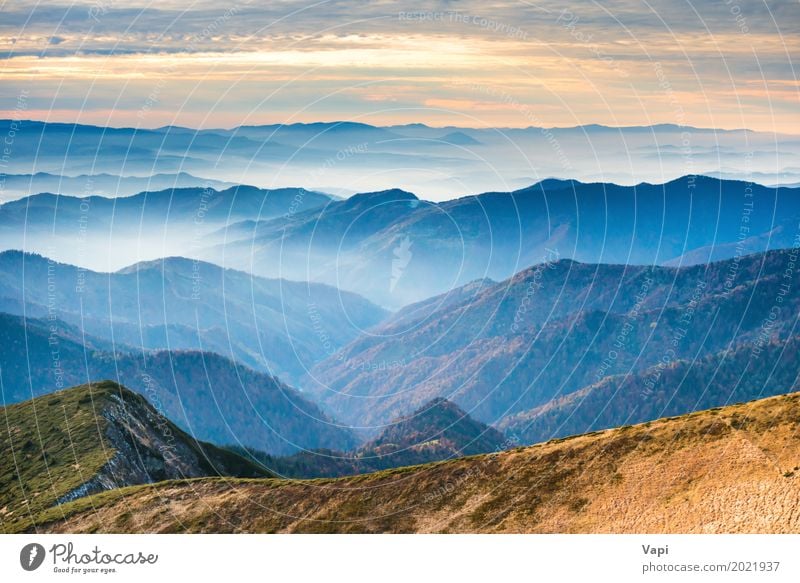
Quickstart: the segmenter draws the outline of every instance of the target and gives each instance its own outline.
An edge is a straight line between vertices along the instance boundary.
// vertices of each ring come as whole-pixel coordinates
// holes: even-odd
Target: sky
[[[0,116],[133,127],[158,127],[171,124],[203,128],[275,123],[351,120],[380,125],[415,123],[472,127],[557,127],[593,124],[619,126],[667,123],[728,129],[736,128],[800,134],[800,85],[795,60],[800,54],[800,2],[745,0],[612,0],[603,2],[491,1],[428,2],[425,10],[406,2],[317,1],[139,1],[99,0],[64,3],[17,0],[0,3]]]

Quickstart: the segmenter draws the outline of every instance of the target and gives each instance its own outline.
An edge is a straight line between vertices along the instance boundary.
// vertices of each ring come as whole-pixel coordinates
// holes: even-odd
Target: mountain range
[[[534,443],[554,437],[567,436],[682,414],[686,412],[716,407],[760,397],[800,390],[799,366],[796,358],[800,350],[800,337],[794,335],[786,341],[771,340],[756,348],[747,344],[694,360],[678,360],[668,364],[660,363],[632,374],[613,375],[580,390],[558,398],[533,409],[507,417],[498,425],[521,443]]]
[[[129,176],[188,173],[214,180],[276,188],[301,184],[312,190],[362,192],[399,188],[439,201],[481,192],[519,189],[549,177],[570,177],[586,182],[612,182],[629,185],[645,182],[660,183],[687,174],[712,174],[735,180],[753,180],[765,184],[800,182],[800,140],[794,135],[661,124],[649,126],[615,127],[596,125],[558,128],[546,127],[510,128],[431,127],[421,124],[378,126],[345,120],[319,123],[302,123],[199,129],[170,126],[158,128],[117,128],[23,120],[0,120],[0,133],[15,132],[16,136],[4,170],[10,174],[50,173],[55,175],[106,174]],[[468,96],[477,89],[468,85],[455,88]]]
[[[389,316],[365,300],[316,285],[269,281],[181,258],[141,264],[116,274],[95,274],[14,251],[0,255],[0,295],[2,308],[28,317],[3,316],[7,350],[3,357],[4,395],[10,403],[66,386],[111,378],[144,393],[154,381],[166,409],[176,423],[200,439],[282,455],[297,453],[303,474],[338,475],[353,472],[352,458],[381,457],[366,449],[352,454],[352,449],[399,423],[397,416],[419,417],[433,399],[448,399],[480,423],[495,426],[524,443],[646,420],[792,390],[795,385],[799,285],[796,248],[683,268],[623,265],[591,265],[563,259],[538,264],[500,283],[485,279],[405,308]],[[314,302],[281,290],[306,290],[320,287]],[[203,283],[197,307],[186,301],[199,279]],[[275,373],[303,389],[300,393],[274,378]],[[81,280],[87,291],[76,294],[70,283]],[[112,319],[95,321],[86,314],[112,314]],[[258,341],[264,353],[254,355],[247,350]],[[320,456],[306,450],[347,451]],[[323,458],[346,458],[341,468]],[[236,362],[262,364],[258,372]],[[244,325],[255,312],[259,326]],[[20,290],[27,290],[26,302],[19,301]],[[158,322],[168,322],[161,337]],[[264,422],[251,423],[253,413]]]
[[[482,278],[503,280],[528,267],[553,258],[567,258],[588,263],[618,263],[642,265],[692,265],[793,246],[800,233],[800,199],[795,188],[767,188],[756,184],[721,180],[698,176],[688,176],[663,184],[639,184],[635,186],[550,180],[513,192],[493,192],[437,203],[418,199],[414,194],[400,190],[365,193],[286,217],[230,224],[208,238],[211,245],[196,251],[198,257],[265,276],[320,281],[364,295],[380,305],[396,309]]]
[[[87,334],[125,346],[147,349],[190,349],[215,351],[253,368],[293,381],[341,345],[382,320],[387,313],[363,298],[325,285],[262,278],[199,261],[174,258],[139,263],[112,273],[100,273],[57,262],[37,255],[9,251],[0,253],[0,311],[32,317],[57,319],[78,327]]]
[[[288,188],[268,190],[242,185],[237,185],[221,190],[206,186],[167,189],[111,198],[104,196],[77,196],[46,193],[35,194],[0,204],[0,248],[24,250],[41,254],[86,268],[102,270],[114,270],[144,259],[155,259],[175,254],[186,255],[205,246],[206,236],[231,222],[272,218],[325,205],[333,199],[328,195],[299,188]]]
[[[525,268],[554,257],[574,259],[581,262],[679,266],[699,264],[793,246],[800,232],[800,198],[797,189],[766,187],[755,184],[692,175],[661,184],[639,184],[632,186],[549,179],[520,190],[487,193],[434,203],[400,189],[360,193],[343,200],[297,187],[270,191],[242,185],[220,191],[201,188],[171,189],[116,198],[59,196],[42,193],[0,205],[0,248],[25,250],[96,271],[115,271],[137,262],[174,255],[198,259],[265,277],[319,282],[360,294],[377,304],[394,310],[482,278],[502,280]]]
[[[682,268],[621,265],[595,265],[560,259],[533,266],[502,282],[478,281],[460,290],[404,308],[315,367],[302,385],[339,420],[375,430],[398,414],[406,414],[435,397],[451,400],[479,421],[513,430],[528,443],[560,435],[646,420],[790,390],[800,369],[796,356],[797,323],[800,312],[800,278],[796,248]],[[508,419],[515,416],[517,420],[538,418],[535,430],[521,430]]]

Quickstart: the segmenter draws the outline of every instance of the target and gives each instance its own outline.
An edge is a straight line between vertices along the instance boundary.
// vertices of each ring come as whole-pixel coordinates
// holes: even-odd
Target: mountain
[[[0,205],[0,248],[17,249],[48,255],[55,259],[94,269],[116,269],[139,260],[186,253],[201,246],[205,236],[232,221],[274,218],[290,213],[323,206],[332,200],[328,195],[299,188],[266,190],[238,184],[220,191],[207,186],[168,189],[112,198],[100,196],[70,196],[46,193],[32,195]]]
[[[76,501],[34,517],[36,531],[60,533],[103,532],[274,532],[403,533],[421,532],[466,533],[800,533],[800,499],[797,427],[800,422],[800,395],[792,394],[518,449],[354,477],[323,481],[229,480],[200,480],[171,482],[110,492]]]
[[[43,172],[32,174],[0,174],[0,181],[3,185],[2,196],[5,200],[23,197],[38,193],[49,192],[64,195],[117,197],[130,196],[147,191],[151,192],[170,189],[199,187],[204,188],[209,187],[219,191],[234,187],[232,183],[223,181],[201,178],[185,172],[180,172],[171,174],[161,173],[148,176],[122,176],[104,173],[67,176]]]
[[[394,421],[376,438],[360,448],[360,452],[368,452],[381,456],[389,456],[407,452],[411,455],[429,449],[440,450],[448,453],[448,457],[494,452],[503,448],[505,437],[494,429],[472,419],[463,410],[443,398],[433,400],[420,409],[409,415]],[[394,465],[412,465],[413,462]]]
[[[196,252],[201,257],[266,276],[321,281],[358,293],[385,307],[397,308],[445,292],[479,278],[506,279],[522,269],[555,256],[588,263],[692,265],[795,245],[800,221],[800,198],[796,189],[764,187],[753,183],[720,180],[701,176],[688,176],[663,184],[640,184],[633,186],[548,179],[530,187],[510,192],[493,192],[437,203],[419,200],[415,195],[399,189],[362,194],[285,218],[229,225],[216,234],[214,244]]]
[[[133,485],[148,484],[170,479],[184,479],[211,476],[263,477],[270,475],[257,466],[234,454],[190,437],[158,412],[142,397],[111,381],[70,388],[18,404],[0,408],[0,416],[3,420],[0,440],[3,462],[0,466],[0,526],[3,532],[12,532],[29,523],[36,514],[88,495]]]
[[[247,219],[267,219],[285,215],[292,207],[296,213],[323,206],[332,200],[325,194],[298,188],[265,189],[244,185],[236,185],[222,190],[206,187],[169,188],[157,191],[144,191],[134,195],[111,198],[102,196],[76,196],[47,193],[35,194],[0,205],[0,223],[6,231],[23,225],[32,229],[41,226],[52,229],[54,225],[74,225],[83,213],[89,222],[113,226],[117,229],[133,228],[138,231],[141,223],[146,223],[149,233],[164,226],[194,225],[200,220],[214,224]]]
[[[395,420],[375,438],[352,452],[339,452],[328,449],[316,451],[302,451],[287,457],[266,456],[256,450],[234,449],[244,457],[250,457],[272,472],[283,477],[303,478],[333,477],[374,472],[390,468],[427,463],[460,457],[502,451],[512,444],[498,431],[472,419],[462,410],[455,405],[443,399],[435,399],[410,415]]]
[[[55,392],[69,386],[111,379],[145,396],[157,410],[195,438],[217,444],[250,447],[278,455],[287,455],[300,450],[328,447],[346,450],[355,446],[357,440],[349,430],[336,424],[318,407],[297,391],[269,375],[257,372],[214,353],[197,351],[123,351],[119,346],[115,352],[94,349],[89,342],[86,347],[69,331],[62,335],[63,325],[57,320],[33,320],[0,313],[0,335],[4,349],[0,353],[0,386],[3,403],[10,404]]]
[[[128,346],[151,349],[193,349],[214,351],[261,370],[293,382],[318,362],[384,318],[387,313],[361,297],[324,285],[265,279],[203,262],[179,258],[171,258],[139,263],[113,273],[100,273],[64,264],[39,256],[9,250],[0,254],[0,311],[66,321],[90,335]]]
[[[800,363],[777,350],[766,350],[768,343],[784,344],[798,333],[796,327],[800,304],[800,278],[796,249],[736,258],[716,263],[681,268],[592,264],[563,260],[541,263],[498,283],[479,281],[453,294],[457,301],[451,302],[448,294],[406,307],[320,364],[309,374],[304,386],[339,419],[357,425],[378,427],[398,414],[404,414],[439,396],[451,400],[480,422],[501,425],[507,417],[546,406],[615,375],[647,375],[650,367],[672,367],[685,360],[690,368],[706,366],[703,359],[714,355],[729,374],[713,393],[715,401],[703,400],[704,384],[664,385],[658,400],[631,388],[614,409],[614,424],[625,424],[628,413],[656,418],[676,390],[686,395],[671,405],[676,415],[700,406],[719,406],[735,395],[748,399],[791,388]],[[740,386],[730,381],[743,365],[725,354],[738,349],[753,356],[745,383]],[[548,434],[534,433],[531,439],[547,438]],[[782,382],[776,384],[771,375],[779,373]],[[600,397],[591,404],[599,407]]]
[[[24,120],[0,120],[0,134],[15,132],[13,155],[7,157],[5,172],[12,174],[50,173],[55,174],[111,174],[120,176],[189,173],[220,181],[268,186],[274,188],[298,185],[317,191],[328,187],[363,192],[400,188],[419,194],[424,199],[442,201],[475,193],[514,190],[551,176],[569,176],[585,183],[601,182],[631,185],[669,181],[690,172],[769,184],[800,182],[799,143],[797,135],[659,124],[635,127],[608,127],[593,124],[567,128],[437,127],[413,124],[384,127],[346,120],[221,128],[195,129],[170,126],[155,129],[103,127]],[[476,89],[467,84],[454,90],[472,94]]]
[[[363,123],[343,121],[323,122],[263,125],[257,126],[240,126],[231,130],[224,130],[220,133],[228,136],[245,138],[258,141],[265,141],[302,149],[309,149],[321,151],[336,151],[349,144],[360,143],[374,145],[383,141],[402,139],[401,135],[388,129]]]

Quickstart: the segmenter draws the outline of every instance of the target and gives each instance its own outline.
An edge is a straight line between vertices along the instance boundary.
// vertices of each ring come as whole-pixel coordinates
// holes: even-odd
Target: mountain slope
[[[57,321],[24,320],[19,317],[0,313],[0,337],[6,342],[0,352],[0,386],[3,403],[9,404],[52,393],[68,386],[111,379],[145,396],[161,412],[194,437],[223,445],[241,445],[280,455],[287,455],[300,450],[327,447],[349,450],[356,441],[351,431],[333,423],[323,411],[300,393],[269,375],[255,371],[214,353],[198,351],[155,351],[111,352],[84,346],[72,337],[60,335],[62,324]]]
[[[293,381],[326,356],[384,318],[387,313],[363,298],[325,285],[265,279],[206,263],[180,258],[169,258],[136,264],[114,273],[99,273],[64,264],[36,255],[7,251],[0,254],[0,311],[64,320],[97,337],[136,347],[149,348],[211,350],[235,359],[249,366]]]
[[[196,441],[160,414],[143,398],[112,382],[75,387],[19,404],[0,408],[0,445],[3,461],[0,467],[0,527],[4,533],[16,530],[38,512],[95,493],[122,487],[179,478],[193,478],[218,475],[248,477],[263,477],[270,474],[247,460],[209,444]]]
[[[530,410],[505,418],[498,426],[523,443],[533,443],[549,439],[615,427],[756,398],[800,390],[800,381],[797,357],[800,352],[800,337],[795,336],[784,342],[770,341],[758,346],[748,344],[694,361],[682,360],[659,364],[633,374],[608,376],[599,382]]]
[[[495,532],[526,533],[800,533],[800,442],[796,433],[800,417],[800,395],[794,394],[503,452],[337,480],[289,481],[262,480],[233,482],[216,480],[178,481],[121,490],[75,502],[62,508],[63,516],[53,511],[37,516],[37,528],[49,532]]]
[[[718,263],[681,268],[583,264],[567,260],[538,264],[503,282],[471,284],[469,294],[459,289],[455,304],[446,295],[405,308],[316,367],[305,386],[340,419],[355,424],[377,426],[436,397],[450,399],[482,423],[499,424],[505,417],[533,409],[596,383],[611,375],[634,374],[653,366],[684,360],[691,362],[744,345],[774,341],[783,343],[799,332],[796,328],[800,306],[800,270],[796,269],[796,252],[789,250],[736,258]],[[751,386],[747,399],[774,390],[768,374],[759,377],[769,386]],[[767,374],[777,362],[765,356],[752,363]],[[800,369],[800,362],[783,360],[784,374]],[[697,387],[697,398],[704,387]]]

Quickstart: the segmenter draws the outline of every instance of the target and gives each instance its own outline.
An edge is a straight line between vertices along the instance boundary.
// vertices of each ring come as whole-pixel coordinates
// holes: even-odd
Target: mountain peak
[[[122,275],[154,270],[163,271],[174,270],[182,270],[187,273],[191,273],[193,269],[199,266],[209,266],[219,268],[215,265],[204,261],[195,260],[180,256],[170,256],[168,257],[140,261],[120,269],[114,273]]]
[[[528,188],[540,188],[546,190],[559,190],[563,189],[574,188],[583,184],[583,182],[573,179],[546,178],[536,183]]]
[[[427,449],[442,449],[447,455],[438,455],[441,459],[501,450],[505,437],[500,432],[472,418],[456,404],[442,397],[437,397],[428,402],[411,414],[401,417],[392,423],[375,439],[364,446],[361,451],[368,451],[382,455]]]
[[[345,201],[353,203],[367,201],[376,203],[383,202],[414,201],[419,201],[418,197],[412,193],[398,188],[388,190],[360,193],[353,195]]]

